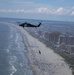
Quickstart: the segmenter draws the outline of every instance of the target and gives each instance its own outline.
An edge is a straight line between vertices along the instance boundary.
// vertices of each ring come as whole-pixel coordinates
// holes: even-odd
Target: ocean
[[[22,38],[19,33],[17,33],[16,29],[13,27],[9,26],[4,22],[5,23],[1,22],[0,25],[0,75],[33,75],[32,71],[29,65],[29,62],[27,58],[26,53],[27,52],[24,45],[22,41],[23,41]]]

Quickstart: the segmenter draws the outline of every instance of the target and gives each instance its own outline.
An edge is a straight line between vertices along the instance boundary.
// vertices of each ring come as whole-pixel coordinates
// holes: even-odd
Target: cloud
[[[74,16],[74,6],[70,8],[59,7],[45,6],[46,7],[43,6],[41,7],[40,7],[29,9],[0,9],[0,12],[7,13],[23,13],[34,14],[32,13],[37,14],[42,14],[55,15],[67,15]]]
[[[72,8],[74,9],[74,5]]]
[[[17,9],[15,10],[11,9],[5,10],[7,9],[3,9],[1,10],[0,11],[0,12],[7,13],[32,13],[32,11],[30,10],[21,9]]]
[[[70,10],[70,15],[73,16],[74,16],[74,6],[71,8],[70,8],[69,12]]]
[[[37,8],[36,11],[37,13],[41,13],[52,14],[59,15],[63,15],[65,13],[65,9],[62,7],[57,8],[47,7],[39,7],[41,8]]]
[[[39,7],[41,8],[36,8],[36,12],[39,13],[46,13],[50,10],[46,7]]]
[[[72,11],[71,16],[74,16],[74,11]]]
[[[57,14],[63,14],[65,9],[63,7],[59,7],[56,11]]]

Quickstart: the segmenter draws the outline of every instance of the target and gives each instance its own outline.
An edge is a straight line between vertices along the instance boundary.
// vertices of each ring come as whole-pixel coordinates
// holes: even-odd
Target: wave
[[[12,63],[13,62],[9,62],[11,66],[11,71],[12,71],[10,75],[13,75],[17,70]]]

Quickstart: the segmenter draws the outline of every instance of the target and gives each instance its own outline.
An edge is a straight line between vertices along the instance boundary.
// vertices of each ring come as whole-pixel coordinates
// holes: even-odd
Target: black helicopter
[[[41,21],[38,25],[34,25],[30,23],[25,22],[25,23],[20,24],[19,26],[24,27],[22,28],[27,27],[40,27],[41,23]]]

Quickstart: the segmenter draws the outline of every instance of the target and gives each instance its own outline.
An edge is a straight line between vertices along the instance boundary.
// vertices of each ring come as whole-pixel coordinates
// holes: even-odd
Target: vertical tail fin
[[[40,22],[38,26],[38,27],[43,23]]]

